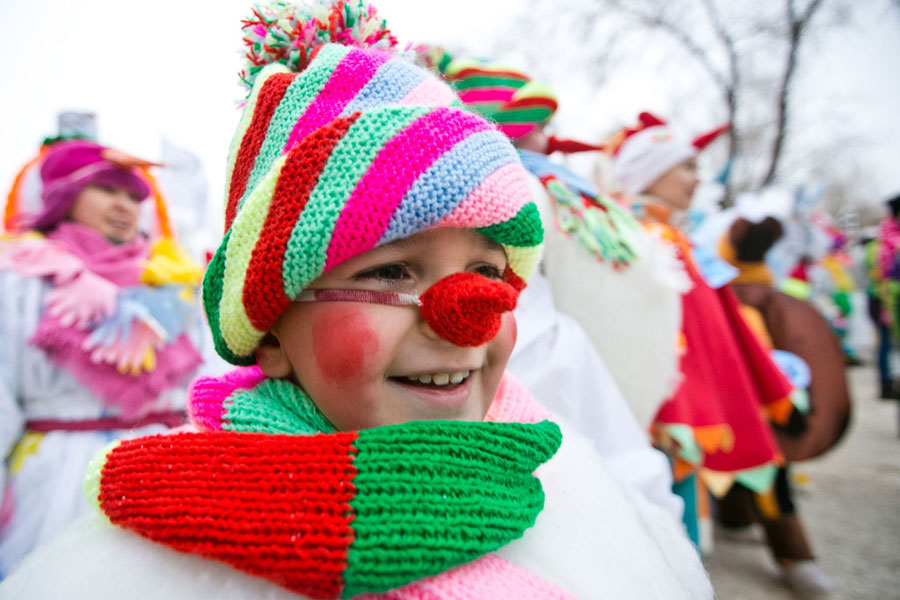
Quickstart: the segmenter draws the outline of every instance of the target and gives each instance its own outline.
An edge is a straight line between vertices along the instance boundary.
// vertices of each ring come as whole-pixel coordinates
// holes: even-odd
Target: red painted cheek
[[[333,381],[340,381],[355,378],[364,373],[369,359],[380,350],[379,338],[369,319],[363,311],[350,307],[327,311],[312,327],[312,345],[316,361],[324,377]]]

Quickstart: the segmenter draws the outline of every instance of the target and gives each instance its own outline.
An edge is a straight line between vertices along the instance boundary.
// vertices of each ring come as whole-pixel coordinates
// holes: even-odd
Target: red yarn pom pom
[[[456,345],[469,347],[483,345],[495,337],[501,326],[503,313],[513,310],[517,305],[518,291],[508,283],[492,280],[474,273],[456,273],[440,280],[430,287],[421,297],[421,311],[427,323],[438,335]]]

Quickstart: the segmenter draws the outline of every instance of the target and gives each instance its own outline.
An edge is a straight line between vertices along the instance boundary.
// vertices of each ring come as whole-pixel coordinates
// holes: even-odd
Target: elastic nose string
[[[458,346],[470,347],[482,345],[495,338],[501,326],[503,313],[515,309],[519,292],[514,286],[507,282],[493,280],[474,273],[457,273],[443,278],[434,284],[421,296],[392,292],[345,289],[308,289],[303,291],[296,300],[303,302],[321,302],[336,301],[373,303],[396,306],[414,305],[419,306],[423,317],[434,332],[442,338]]]

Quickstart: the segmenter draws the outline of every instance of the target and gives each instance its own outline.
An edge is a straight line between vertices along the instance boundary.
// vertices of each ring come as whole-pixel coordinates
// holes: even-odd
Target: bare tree
[[[529,65],[545,68],[548,55],[568,64],[573,72],[571,60],[581,60],[589,77],[600,83],[612,70],[636,63],[635,53],[641,53],[644,69],[652,49],[662,48],[655,68],[661,72],[677,69],[680,73],[693,72],[693,89],[678,90],[685,96],[694,95],[703,77],[714,94],[707,94],[708,103],[693,97],[693,110],[699,103],[707,114],[733,124],[725,145],[726,161],[732,165],[732,176],[728,183],[726,202],[737,192],[777,182],[791,173],[785,173],[785,152],[791,138],[791,124],[798,107],[791,104],[792,89],[805,57],[804,46],[822,42],[834,28],[847,25],[858,6],[847,0],[770,0],[749,5],[728,0],[531,0],[528,10],[514,21],[514,33],[501,38],[502,48],[520,47]],[[560,57],[559,51],[574,47],[580,58]],[[565,18],[566,26],[559,26],[559,18]]]

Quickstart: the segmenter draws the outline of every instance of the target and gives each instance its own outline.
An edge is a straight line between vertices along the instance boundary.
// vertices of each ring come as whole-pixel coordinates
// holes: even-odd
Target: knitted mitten
[[[351,597],[362,592],[382,592],[478,558],[521,536],[543,507],[543,491],[532,471],[556,452],[562,437],[555,423],[523,424],[451,422],[410,422],[358,432],[298,436],[219,432],[157,436],[121,442],[107,454],[105,464],[89,478],[88,487],[111,522],[175,549],[222,561],[251,574],[261,576],[289,589],[316,598]]]

